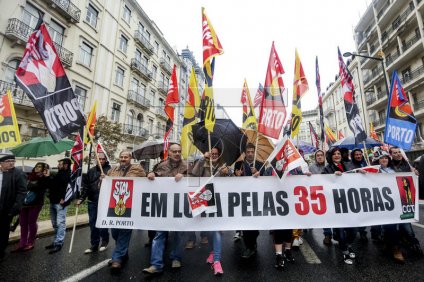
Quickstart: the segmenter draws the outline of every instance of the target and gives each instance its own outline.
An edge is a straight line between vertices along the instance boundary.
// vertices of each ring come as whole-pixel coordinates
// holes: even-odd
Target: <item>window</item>
[[[142,55],[141,50],[140,52],[137,48],[135,52],[135,57],[136,61],[141,62]]]
[[[139,129],[141,129],[143,124],[144,118],[142,114],[140,112],[137,116],[136,125]]]
[[[40,11],[32,5],[28,3],[26,3],[25,8],[23,11],[23,22],[27,25],[33,29],[35,28],[38,21],[38,16]],[[43,15],[45,14],[43,13],[42,13]]]
[[[143,66],[147,67],[148,65],[148,58],[146,56],[142,56],[141,61],[139,62],[141,62]]]
[[[16,70],[20,63],[20,60],[16,59],[14,59],[8,62],[5,72],[5,78],[4,78],[6,82],[13,84],[15,83],[15,74]]]
[[[159,51],[159,44],[156,40],[155,42],[156,50],[155,49],[156,53],[157,55]]]
[[[52,20],[49,25],[48,27],[50,35],[51,38],[53,42],[57,43],[58,45],[62,46],[64,30],[65,30],[63,27],[54,21]]]
[[[410,77],[411,72],[410,67],[409,65],[405,70],[402,71],[403,83],[407,83],[410,79],[411,81],[411,75]]]
[[[154,123],[153,119],[149,118],[148,125],[149,129],[149,133],[150,131],[152,134],[153,130],[153,123]]]
[[[130,84],[130,89],[135,92],[138,92],[138,88],[139,82],[136,78],[132,78],[131,85]]]
[[[124,73],[125,73],[124,69],[120,68],[122,67],[117,67],[116,73],[115,84],[122,87],[123,85]]]
[[[123,52],[124,53],[128,52],[127,51],[128,44],[128,40],[125,36],[121,34],[119,46],[119,50]]]
[[[82,41],[80,48],[80,57],[79,59],[82,64],[88,67],[90,67],[91,63],[91,59],[93,55],[93,48],[86,43],[87,42]]]
[[[145,92],[146,86],[140,83],[139,88],[139,94],[143,97],[145,97]]]
[[[140,21],[138,24],[138,31],[142,34],[144,30],[144,26]]]
[[[131,129],[132,131],[134,124],[134,119],[135,113],[131,110],[129,111],[128,111],[127,115],[127,119],[128,129]]]
[[[114,101],[112,105],[112,109],[111,120],[114,122],[119,122],[119,118],[121,109],[121,105],[115,102]]]
[[[156,79],[157,71],[157,67],[158,66],[154,65],[152,67],[152,79],[155,80]]]
[[[82,110],[84,110],[85,102],[85,100],[87,96],[87,90],[82,88],[78,86],[75,86],[75,88],[74,92],[80,105]]]
[[[99,13],[90,3],[87,8],[86,20],[92,27],[96,28],[98,15]]]
[[[145,38],[146,38],[149,43],[150,41],[150,36],[151,36],[149,32],[146,30],[145,33]]]
[[[155,102],[154,104],[155,98],[155,93],[152,89],[150,92],[150,100],[149,98],[150,102],[150,105],[153,106],[154,106]]]
[[[123,14],[123,18],[129,25],[131,16],[131,11],[127,5],[125,5],[124,8]]]

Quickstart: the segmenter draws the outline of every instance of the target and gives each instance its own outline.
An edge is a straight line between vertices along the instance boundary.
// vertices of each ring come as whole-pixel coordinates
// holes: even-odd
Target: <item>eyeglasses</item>
[[[106,160],[106,158],[99,158],[99,160]]]

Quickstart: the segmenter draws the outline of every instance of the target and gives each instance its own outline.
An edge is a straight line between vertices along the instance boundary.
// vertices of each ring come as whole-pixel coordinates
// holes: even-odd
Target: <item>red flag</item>
[[[205,64],[206,62],[211,60],[215,56],[223,54],[224,51],[222,46],[217,35],[216,34],[214,29],[211,23],[206,14],[205,10],[206,9],[202,7],[202,22],[203,44],[203,63]]]
[[[316,148],[319,149],[319,141],[318,136],[314,128],[313,127],[313,126],[310,121],[309,124],[309,126],[311,138],[312,145]]]
[[[71,158],[73,162],[70,181],[67,186],[65,195],[64,200],[65,202],[63,206],[69,205],[70,203],[78,193],[81,185],[83,158],[84,145],[83,141],[82,136],[84,136],[84,126],[76,136],[74,146],[71,151]]]
[[[282,178],[286,176],[290,171],[302,165],[306,165],[305,161],[291,140],[286,137],[279,142],[270,155],[267,160],[271,164],[274,159],[280,161],[280,165],[276,165],[281,167],[282,174]]]
[[[261,83],[259,83],[259,84],[256,94],[254,98],[254,107],[260,106],[261,105],[264,94],[264,89]]]
[[[286,110],[282,94],[285,90],[283,80],[281,76],[284,72],[283,67],[276,51],[273,42],[271,49],[264,87],[264,97],[261,104],[258,131],[272,138],[278,139],[280,132],[283,127],[286,116]]]
[[[167,114],[168,118],[166,126],[166,130],[164,138],[164,159],[166,159],[168,155],[169,137],[170,134],[172,130],[174,121],[174,116],[175,104],[179,104],[179,97],[177,79],[176,70],[176,66],[174,63],[174,66],[170,84],[169,87],[167,97],[165,103],[165,113]]]
[[[109,162],[110,160],[106,151],[103,147],[99,141],[97,144],[97,149],[96,147],[97,153],[97,154],[102,153],[105,155],[107,161]]]

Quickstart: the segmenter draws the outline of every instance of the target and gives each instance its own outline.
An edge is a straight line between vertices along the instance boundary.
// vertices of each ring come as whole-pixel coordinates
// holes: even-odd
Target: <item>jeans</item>
[[[89,201],[88,204],[89,225],[90,227],[90,240],[91,246],[99,246],[100,240],[101,237],[102,242],[107,244],[109,241],[109,232],[107,228],[98,228],[96,227],[97,213],[98,203]]]
[[[64,207],[60,204],[51,204],[50,207],[50,213],[52,225],[55,231],[55,238],[53,244],[58,246],[62,246],[64,242],[66,231],[66,213],[67,207]]]
[[[132,233],[132,229],[112,229],[111,231],[113,239],[115,240],[115,248],[112,254],[112,261],[117,261],[122,263],[122,262],[128,258],[128,250]]]
[[[196,242],[196,233],[193,231],[188,231],[190,232],[186,232],[186,234],[188,241],[191,241]],[[201,238],[204,237],[205,237],[209,236],[208,232],[204,231],[201,231],[200,234]]]
[[[220,231],[209,231],[211,232],[206,232],[208,233],[209,241],[209,246],[212,251],[213,251],[214,257],[214,261],[219,261],[221,260],[222,240],[222,232]]]
[[[413,244],[411,245],[419,244],[419,241],[416,239],[415,234],[413,230],[412,225],[411,223],[403,223],[398,225],[400,234],[405,238],[408,243]]]
[[[162,270],[164,266],[163,257],[164,252],[165,248],[165,243],[167,236],[167,231],[157,231],[152,243],[152,247],[151,256],[150,262],[152,266],[159,270]],[[183,249],[184,242],[185,232],[174,232],[173,237],[173,248],[170,255],[170,260],[176,260],[181,261],[182,257]]]
[[[21,209],[19,217],[20,228],[21,234],[20,238],[19,247],[22,248],[34,245],[37,233],[38,226],[37,225],[37,220],[40,212],[43,206],[33,206],[31,207],[25,207]]]
[[[331,228],[323,228],[323,232],[324,236],[330,236],[331,237],[332,236],[332,232]]]

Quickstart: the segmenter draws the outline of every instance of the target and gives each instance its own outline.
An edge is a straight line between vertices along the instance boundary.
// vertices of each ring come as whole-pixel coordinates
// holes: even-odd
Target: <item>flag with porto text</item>
[[[347,120],[349,127],[353,133],[355,138],[355,144],[357,145],[366,140],[367,136],[362,120],[359,114],[359,110],[356,102],[355,93],[352,76],[343,60],[341,53],[338,47],[339,72],[341,81],[342,88],[342,92],[344,99],[344,103]]]
[[[286,91],[282,77],[284,70],[274,45],[274,41],[272,43],[266,75],[264,87],[264,93],[261,105],[260,104],[259,116],[258,131],[271,138],[278,139],[286,118],[286,110],[283,98],[283,93]]]
[[[317,149],[319,149],[319,146],[320,142],[317,134],[311,122],[310,121],[308,122],[309,126],[311,139],[311,144]]]
[[[248,129],[248,128],[256,130],[257,128],[257,122],[254,110],[251,99],[249,90],[246,79],[245,79],[242,90],[241,99],[242,106],[243,110],[242,128],[244,128]]]
[[[398,76],[396,69],[392,74],[391,86],[388,103],[387,110],[386,127],[384,133],[384,143],[400,147],[405,150],[410,150],[414,140],[417,122],[405,91]]]
[[[18,85],[27,95],[33,103],[37,111],[40,115],[52,138],[56,142],[85,126],[86,122],[83,112],[71,86],[62,64],[58,53],[48,32],[48,28],[41,18],[35,29],[28,39],[22,59],[16,71],[15,78]]]
[[[320,138],[321,142],[324,142],[325,138],[324,122],[323,107],[322,95],[321,90],[320,76],[319,69],[318,58],[316,55],[316,85],[318,97],[318,103],[320,122],[320,129],[321,133],[320,134]]]
[[[21,144],[20,133],[15,111],[12,96],[10,90],[8,90],[6,95],[0,96],[0,137],[1,135],[0,149],[11,148]]]
[[[165,103],[165,112],[168,117],[168,119],[166,125],[166,131],[164,137],[164,159],[167,159],[168,154],[169,140],[169,136],[171,133],[173,128],[174,122],[174,117],[175,105],[179,103],[179,96],[176,71],[176,66],[174,63],[173,71],[168,91],[167,96]]]
[[[298,54],[297,47],[295,50],[295,65],[294,72],[293,91],[292,114],[291,133],[291,137],[293,138],[298,135],[300,127],[302,120],[301,99],[305,93],[309,88],[307,79],[306,78],[300,58]]]
[[[190,75],[186,101],[184,111],[184,117],[182,130],[181,135],[181,139],[182,155],[185,160],[187,157],[196,152],[196,147],[194,146],[194,142],[192,129],[192,125],[197,124],[197,110],[199,109],[200,101],[200,97],[198,89],[198,84],[195,73],[194,68],[192,67]]]

